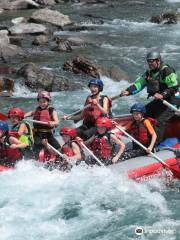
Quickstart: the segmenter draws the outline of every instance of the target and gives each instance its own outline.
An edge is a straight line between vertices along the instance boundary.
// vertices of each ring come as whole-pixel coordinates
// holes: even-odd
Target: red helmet
[[[48,100],[49,101],[51,101],[51,96],[49,92],[45,91],[40,91],[42,92],[39,92],[37,96],[37,100],[39,101],[39,99],[44,98]]]
[[[24,117],[24,111],[20,108],[13,108],[9,110],[8,114],[8,118],[15,117],[19,117],[20,120],[21,118],[21,121]]]
[[[111,120],[107,117],[99,117],[96,121],[96,126],[102,127],[106,127],[107,129],[111,129],[112,125],[112,124]]]
[[[60,129],[60,135],[68,135],[72,138],[75,138],[77,135],[77,130],[75,128],[69,127],[64,127]]]

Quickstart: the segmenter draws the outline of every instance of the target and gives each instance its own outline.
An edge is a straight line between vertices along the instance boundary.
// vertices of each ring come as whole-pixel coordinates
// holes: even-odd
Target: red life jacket
[[[91,144],[91,146],[90,147],[93,152],[97,157],[101,159],[106,160],[111,157],[112,157],[113,151],[113,145],[110,141],[110,132],[109,134],[108,132],[103,135],[97,135]]]
[[[6,136],[0,144],[0,162],[4,163],[2,164],[9,166],[7,165],[12,165],[16,163],[16,162],[22,158],[22,155],[19,149],[14,149],[10,148],[10,144],[9,140],[10,136]]]
[[[103,114],[96,105],[92,105],[86,109],[84,111],[83,120],[84,118],[83,124],[87,126],[94,126],[95,124],[96,119],[100,117],[101,116],[106,116],[104,115],[111,117],[111,110],[110,110],[112,106],[112,102],[107,96],[103,95],[102,96],[101,95],[98,103],[103,107],[103,102],[105,97],[107,97],[109,101],[109,113],[107,114]],[[85,106],[92,103],[92,98],[93,100],[92,96],[88,96],[85,103]]]
[[[49,149],[44,149],[43,147],[39,153],[39,159],[37,159],[41,162],[47,162],[45,161],[50,162],[54,162],[56,159],[56,155],[53,153],[49,151],[47,150]]]
[[[53,118],[52,114],[54,110],[54,108],[50,107],[49,107],[45,109],[40,108],[42,107],[37,107],[34,114],[33,119],[36,120],[44,122],[48,122],[53,120]],[[53,127],[48,126],[37,123],[33,123],[34,128],[37,129],[53,129]]]
[[[151,136],[149,133],[147,128],[145,127],[144,122],[147,119],[151,122],[152,126],[154,126],[158,123],[157,122],[155,119],[151,118],[146,118],[145,120],[144,118],[141,122],[133,121],[129,130],[128,131],[136,140],[143,144],[143,145],[148,146],[150,142]]]
[[[79,146],[81,154],[81,160],[84,160],[85,159],[85,155],[79,143],[75,140],[72,140],[74,141],[70,141],[69,143],[66,143],[62,146],[61,151],[62,153],[69,157],[71,157],[75,156],[75,152],[74,154],[72,147],[72,143],[74,142]]]
[[[72,148],[72,142],[68,143],[66,143],[62,146],[61,151],[61,152],[69,157],[73,157],[75,155]]]

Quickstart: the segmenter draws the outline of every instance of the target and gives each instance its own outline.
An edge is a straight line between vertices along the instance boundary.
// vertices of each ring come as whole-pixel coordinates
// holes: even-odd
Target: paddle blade
[[[9,118],[4,114],[0,112],[0,120],[5,121]]]

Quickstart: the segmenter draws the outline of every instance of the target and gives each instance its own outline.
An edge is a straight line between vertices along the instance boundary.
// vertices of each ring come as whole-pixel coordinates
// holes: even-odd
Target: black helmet
[[[154,60],[158,59],[161,60],[161,56],[159,52],[157,51],[152,51],[147,54],[146,58],[147,62],[149,60]]]

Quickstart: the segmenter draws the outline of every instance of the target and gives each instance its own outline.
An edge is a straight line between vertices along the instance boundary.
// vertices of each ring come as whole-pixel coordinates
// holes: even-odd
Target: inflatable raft
[[[130,159],[123,162],[120,162],[115,165],[112,165],[111,168],[120,173],[124,173],[126,172],[129,178],[138,181],[143,181],[148,180],[154,177],[155,176],[161,176],[165,173],[164,169],[166,169],[166,174],[168,174],[172,176],[170,177],[174,177],[171,171],[168,171],[168,168],[164,168],[163,165],[154,158],[149,155],[145,156]],[[177,138],[177,142],[169,148],[171,150],[162,150],[156,153],[156,155],[173,169],[179,173],[180,174],[180,139],[180,116],[174,116],[168,123],[166,127],[165,136],[163,137],[168,138]],[[127,125],[130,121],[132,121],[131,115],[124,115],[118,117],[114,119],[117,123],[123,126]],[[119,132],[120,136],[123,133]]]
[[[158,162],[155,158],[149,155],[145,156],[144,156],[131,159],[121,162],[118,163],[109,167],[119,173],[127,173],[128,177],[131,179],[138,181],[144,181],[149,179],[157,175],[162,175],[164,171],[163,172],[164,168],[162,164]],[[171,145],[171,150],[162,150],[156,153],[156,155],[160,158],[172,168],[180,174],[180,156],[176,156],[178,155],[175,153],[179,151],[172,151],[173,149],[175,150],[179,150],[180,152],[180,116],[174,116],[168,123],[166,127],[165,135],[165,139],[166,138],[176,137],[178,140],[178,142],[172,146]],[[124,126],[130,122],[132,120],[131,115],[123,115],[113,119],[122,126]],[[0,171],[4,171],[10,169],[10,168],[3,166],[0,165]],[[123,137],[124,139],[127,143],[131,141],[125,137]],[[122,132],[118,131],[117,134],[122,135]],[[172,174],[169,170],[169,174],[172,175]],[[168,168],[165,169],[168,170]]]

